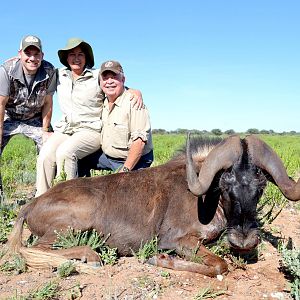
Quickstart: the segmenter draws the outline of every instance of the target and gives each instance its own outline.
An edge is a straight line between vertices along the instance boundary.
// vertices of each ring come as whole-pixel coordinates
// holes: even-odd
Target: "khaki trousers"
[[[78,177],[78,166],[77,161],[99,149],[101,145],[100,140],[100,132],[88,130],[82,130],[71,135],[58,132],[53,133],[42,147],[37,160],[36,197],[47,191],[52,185],[56,174],[59,176],[64,169],[66,173],[67,180]]]

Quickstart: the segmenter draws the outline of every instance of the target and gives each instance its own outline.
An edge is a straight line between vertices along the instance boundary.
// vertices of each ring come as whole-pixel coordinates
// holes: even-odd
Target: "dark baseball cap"
[[[41,41],[37,36],[29,35],[27,36],[25,36],[21,41],[20,46],[20,50],[24,50],[28,47],[30,46],[34,46],[35,47],[41,51],[42,51],[42,45]]]
[[[108,71],[110,71],[116,74],[124,73],[121,64],[117,61],[110,60],[103,63],[102,64],[100,70],[100,74],[103,74],[103,72]]]

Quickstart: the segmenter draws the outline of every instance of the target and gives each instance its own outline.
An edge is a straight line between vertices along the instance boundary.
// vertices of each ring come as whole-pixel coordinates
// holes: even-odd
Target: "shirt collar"
[[[121,106],[125,96],[127,92],[125,88],[124,89],[124,90],[122,94],[115,100],[114,105],[119,107],[120,106]],[[108,106],[108,100],[106,96],[105,95],[105,99],[104,100],[106,105]]]
[[[93,70],[89,68],[85,68],[82,75],[80,76],[83,77],[93,77],[94,75],[92,71],[93,71]],[[69,68],[65,67],[62,68],[62,73],[64,76],[68,76],[71,77],[71,70]]]

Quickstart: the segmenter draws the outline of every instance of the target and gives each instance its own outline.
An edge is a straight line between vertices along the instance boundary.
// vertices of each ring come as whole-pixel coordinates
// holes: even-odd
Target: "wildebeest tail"
[[[19,253],[20,249],[22,245],[22,237],[23,227],[25,219],[23,216],[22,216],[17,219],[17,220],[10,235],[8,239],[7,246],[7,252],[10,253]]]
[[[6,255],[10,255],[15,253],[19,253],[22,245],[22,240],[23,226],[26,219],[26,216],[28,212],[31,208],[31,204],[28,204],[23,207],[22,208],[19,213],[15,223],[13,229],[8,238],[8,241],[5,247],[5,249]]]

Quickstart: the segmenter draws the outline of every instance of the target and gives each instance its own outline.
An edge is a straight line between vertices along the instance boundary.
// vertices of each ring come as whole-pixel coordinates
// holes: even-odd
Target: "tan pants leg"
[[[43,146],[37,160],[37,170],[36,189],[37,187],[36,197],[44,193],[51,187],[56,174],[60,174],[64,167],[64,169],[67,175],[67,180],[77,177],[77,161],[100,148],[100,133],[95,131],[83,130],[72,135],[63,134],[56,131]]]

